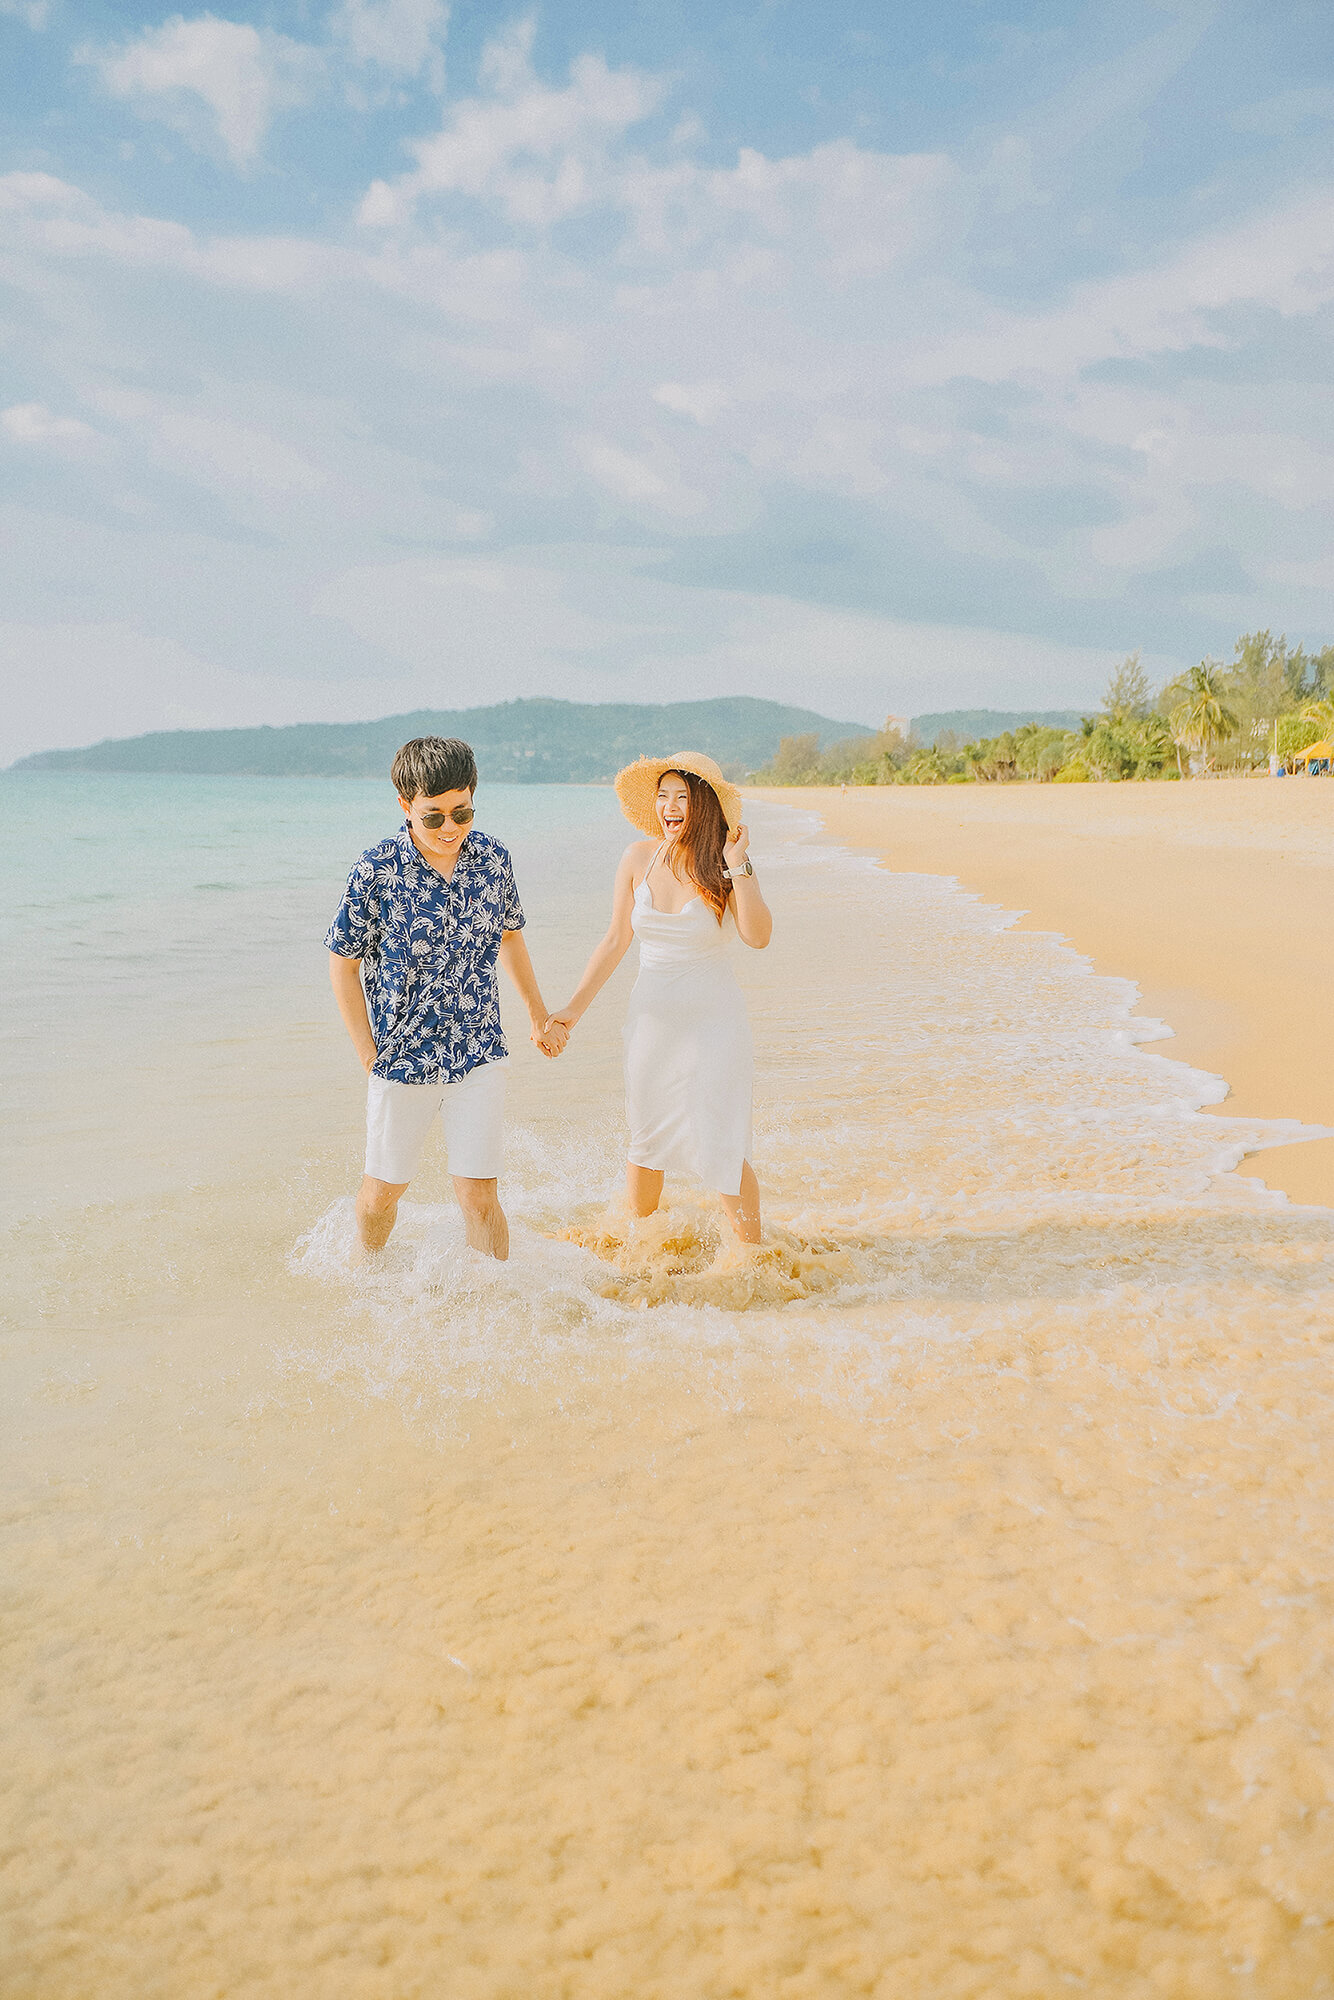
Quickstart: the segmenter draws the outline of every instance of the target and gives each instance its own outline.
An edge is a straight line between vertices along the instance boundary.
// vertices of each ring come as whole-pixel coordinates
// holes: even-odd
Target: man
[[[561,1024],[550,1024],[522,933],[524,920],[508,851],[496,839],[472,829],[477,772],[472,750],[458,739],[427,737],[405,743],[393,761],[390,775],[407,820],[401,832],[369,849],[353,867],[342,903],[326,937],[332,985],[341,1016],[369,1079],[364,1177],[356,1204],[359,1239],[366,1252],[384,1248],[435,1115],[442,1117],[453,1183],[471,1246],[503,1261],[508,1255],[508,1226],[497,1197],[507,1050],[501,1027],[495,964],[498,958],[528,1007],[532,1039],[547,1055],[559,1054],[567,1037]]]

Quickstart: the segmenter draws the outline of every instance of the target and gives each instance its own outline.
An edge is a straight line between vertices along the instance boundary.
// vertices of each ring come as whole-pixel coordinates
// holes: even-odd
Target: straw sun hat
[[[684,753],[676,756],[644,757],[620,771],[613,782],[624,815],[634,826],[651,837],[659,837],[661,830],[655,808],[657,788],[664,772],[675,771],[696,775],[713,789],[721,804],[729,837],[741,821],[742,801],[738,788],[725,779],[717,764],[704,753]]]

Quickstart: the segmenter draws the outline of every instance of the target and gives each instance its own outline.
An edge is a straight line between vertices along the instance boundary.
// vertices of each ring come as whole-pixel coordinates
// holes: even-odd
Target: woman
[[[748,1157],[751,1146],[752,1049],[744,1001],[727,957],[729,931],[757,950],[769,944],[773,923],[748,858],[748,832],[740,822],[740,796],[708,756],[692,753],[673,758],[645,758],[621,771],[614,783],[625,817],[651,837],[631,843],[618,868],[610,927],[591,957],[574,996],[549,1022],[572,1030],[638,936],[641,960],[624,1030],[627,1114],[630,1132],[626,1186],[630,1208],[642,1218],[657,1210],[667,1169],[692,1171],[720,1194],[742,1241],[761,1241],[758,1185]]]

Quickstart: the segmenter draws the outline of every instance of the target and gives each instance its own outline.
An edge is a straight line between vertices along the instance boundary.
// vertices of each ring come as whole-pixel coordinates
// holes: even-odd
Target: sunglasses
[[[449,820],[456,825],[465,826],[475,818],[474,808],[467,806],[460,806],[451,810],[448,814],[434,811],[421,813],[419,817],[422,827],[429,830],[437,830]]]

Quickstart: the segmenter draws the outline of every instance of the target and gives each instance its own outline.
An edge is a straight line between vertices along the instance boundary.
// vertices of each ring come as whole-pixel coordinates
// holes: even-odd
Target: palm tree
[[[1205,769],[1209,770],[1209,754],[1212,747],[1234,733],[1238,726],[1237,718],[1224,699],[1226,691],[1223,670],[1217,662],[1207,659],[1188,672],[1180,684],[1182,697],[1171,710],[1168,721],[1177,749],[1178,768],[1181,773],[1181,748],[1198,749],[1203,754]]]

